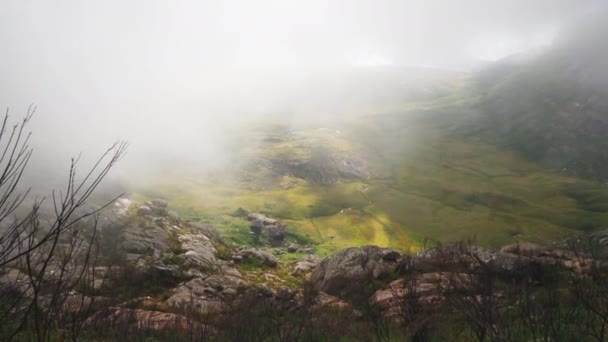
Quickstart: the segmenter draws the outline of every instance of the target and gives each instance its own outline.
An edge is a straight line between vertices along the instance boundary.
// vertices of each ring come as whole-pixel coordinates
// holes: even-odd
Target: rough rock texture
[[[276,267],[279,263],[275,256],[270,252],[258,249],[238,249],[233,256],[233,261],[238,263],[239,262],[255,261],[259,262],[263,265],[271,267]]]
[[[210,268],[213,267],[216,263],[215,253],[217,252],[210,239],[206,235],[200,234],[183,234],[178,237],[178,239],[181,244],[181,248],[186,251],[182,256],[184,259],[184,267]]]
[[[315,289],[326,293],[344,298],[351,297],[359,293],[362,288],[368,283],[375,279],[379,279],[390,274],[395,272],[398,268],[401,254],[391,249],[382,248],[375,246],[365,246],[356,248],[348,248],[326,258],[315,268],[311,275],[310,280]]]
[[[163,251],[169,248],[169,237],[166,231],[160,227],[150,224],[141,223],[128,226],[123,230],[121,247],[126,251],[130,253],[159,256],[161,251]]]
[[[94,317],[94,318],[106,321],[111,322],[115,325],[134,326],[141,329],[149,329],[155,331],[162,331],[166,329],[175,329],[176,327],[180,329],[189,329],[192,322],[186,316],[170,313],[155,311],[151,311],[139,309],[131,309],[118,307],[113,309],[109,317]],[[210,335],[213,330],[212,328],[208,327]]]
[[[531,264],[531,259],[508,253],[494,251],[475,246],[463,245],[458,244],[456,245],[448,245],[427,249],[417,253],[410,258],[403,260],[400,266],[400,272],[405,273],[413,271],[424,272],[471,270],[484,266],[499,272],[503,272],[512,271]]]
[[[467,274],[455,273],[434,272],[430,273],[416,274],[405,278],[401,278],[391,282],[384,288],[375,292],[370,298],[370,303],[379,306],[387,316],[394,317],[398,317],[401,313],[402,308],[407,310],[408,300],[413,299],[422,303],[436,303],[444,300],[444,292],[441,290],[447,288],[450,281],[454,281],[460,277],[467,277]]]
[[[526,242],[521,242],[519,243],[505,246],[499,250],[503,253],[508,253],[521,257],[519,258],[530,263],[547,264],[559,265],[577,271],[575,272],[583,273],[588,271],[594,262],[591,259],[576,255],[572,252],[555,249]]]
[[[252,220],[250,224],[250,228],[251,232],[257,236],[261,235],[263,231],[264,227],[264,223],[260,220]]]
[[[320,292],[315,299],[315,307],[320,308],[329,307],[335,309],[350,309],[351,305],[347,302],[335,296],[331,296],[324,292]]]
[[[286,226],[280,223],[276,223],[267,227],[267,232],[268,238],[274,241],[282,241],[285,239],[287,232]]]
[[[322,259],[318,255],[309,254],[302,258],[302,260],[298,261],[293,268],[292,275],[301,275],[306,274],[314,270],[316,266],[320,263]]]
[[[202,223],[189,223],[188,226],[194,231],[202,234],[208,237],[211,241],[219,243],[223,243],[223,240],[220,234],[214,226],[210,224]]]
[[[214,313],[226,311],[228,307],[226,301],[234,297],[238,292],[238,288],[246,284],[242,279],[238,277],[239,272],[235,270],[232,272],[227,272],[224,274],[216,274],[193,279],[180,285],[172,290],[174,294],[167,299],[167,304],[174,307],[178,307],[190,306],[203,313]]]
[[[248,213],[247,218],[250,222],[250,228],[251,232],[257,236],[262,234],[266,234],[269,239],[276,242],[284,241],[287,233],[287,226],[279,222],[260,213]]]
[[[260,213],[249,213],[247,216],[247,220],[250,221],[260,221],[264,226],[269,225],[271,225],[277,223],[277,221],[273,219],[269,218],[265,215]]]

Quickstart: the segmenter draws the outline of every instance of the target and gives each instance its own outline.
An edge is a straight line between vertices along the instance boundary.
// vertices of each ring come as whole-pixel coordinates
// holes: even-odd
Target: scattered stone
[[[295,292],[292,292],[289,288],[285,287],[283,287],[277,291],[275,295],[275,298],[280,301],[287,301],[292,300],[295,296]]]
[[[257,236],[261,235],[263,231],[264,227],[264,223],[260,220],[252,220],[250,224],[250,229],[253,234]]]
[[[293,245],[288,246],[287,251],[290,253],[294,253],[298,251],[298,247],[292,244]]]
[[[250,221],[261,221],[264,226],[269,225],[271,225],[277,223],[277,221],[273,219],[269,218],[265,215],[260,213],[249,213],[247,216],[247,220]]]
[[[137,211],[137,215],[142,216],[151,215],[152,213],[152,211],[150,207],[146,206],[140,206]]]
[[[273,293],[271,289],[267,286],[264,283],[256,288],[256,293],[257,291],[258,296],[262,297],[266,297],[268,298],[273,297]]]
[[[167,208],[168,206],[168,201],[164,199],[155,199],[151,201],[152,206],[158,208]]]
[[[167,216],[174,222],[178,223],[180,222],[180,218],[178,213],[174,211],[168,211]]]
[[[236,263],[241,262],[245,262],[251,260],[256,260],[263,265],[271,267],[275,267],[278,265],[278,261],[272,253],[263,250],[255,249],[241,249],[236,251],[232,259]]]
[[[183,234],[178,237],[182,249],[187,250],[182,256],[184,259],[184,267],[195,267],[207,269],[212,268],[216,263],[215,253],[217,252],[210,239],[206,235],[200,234]]]
[[[283,224],[277,222],[277,223],[268,226],[267,228],[267,232],[268,236],[271,240],[278,241],[282,241],[285,239],[287,232],[286,226]]]
[[[304,257],[301,261],[297,262],[291,274],[295,276],[309,273],[321,262],[321,258],[318,256],[313,254],[309,254]]]

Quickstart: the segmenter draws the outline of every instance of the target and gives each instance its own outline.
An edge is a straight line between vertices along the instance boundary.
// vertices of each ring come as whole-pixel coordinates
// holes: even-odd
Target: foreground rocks
[[[373,246],[364,246],[356,248],[348,248],[324,259],[315,269],[311,275],[310,280],[316,290],[344,298],[355,296],[361,292],[361,288],[368,284],[375,279],[380,279],[394,273],[398,268],[402,255],[395,250]]]
[[[265,250],[257,249],[249,248],[251,249],[237,249],[234,254],[232,259],[236,263],[247,262],[251,262],[258,263],[265,266],[272,267],[276,267],[279,263],[278,259],[271,253]]]
[[[293,269],[291,274],[295,276],[308,274],[315,269],[322,259],[319,256],[312,254],[307,255],[301,260],[296,263]]]

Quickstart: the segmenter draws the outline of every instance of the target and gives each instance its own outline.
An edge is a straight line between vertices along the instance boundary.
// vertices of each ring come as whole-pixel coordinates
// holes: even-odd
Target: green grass
[[[171,206],[187,219],[204,221],[214,224],[230,244],[250,246],[255,245],[249,234],[248,222],[241,218],[229,216],[238,208],[264,213],[287,223],[290,234],[287,241],[313,245],[319,254],[325,255],[346,247],[373,244],[409,251],[418,249],[427,238],[444,242],[471,238],[483,245],[496,246],[520,240],[536,241],[555,240],[577,231],[608,227],[608,187],[601,184],[564,176],[548,171],[536,163],[474,137],[468,137],[458,133],[463,117],[473,115],[467,112],[468,102],[457,96],[446,96],[434,107],[427,102],[411,103],[399,112],[358,116],[335,123],[335,128],[306,128],[289,132],[282,130],[272,134],[263,130],[252,130],[240,139],[260,142],[244,149],[242,156],[272,158],[307,159],[311,147],[319,146],[366,160],[372,178],[321,186],[286,175],[268,176],[268,170],[258,166],[243,180],[236,177],[194,178],[165,178],[138,185],[136,196],[140,200],[156,197],[168,197]],[[289,187],[282,187],[288,181]]]

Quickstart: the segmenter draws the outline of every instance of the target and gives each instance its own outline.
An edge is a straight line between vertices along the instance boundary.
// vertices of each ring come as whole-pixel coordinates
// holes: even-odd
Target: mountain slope
[[[529,158],[560,172],[571,175],[604,180],[608,179],[608,141],[605,137],[608,130],[608,48],[602,43],[608,34],[608,25],[599,14],[565,33],[552,47],[529,62],[521,62],[508,59],[482,72],[476,79],[481,96],[480,108],[482,115],[475,125],[485,138],[501,146],[507,146]]]

